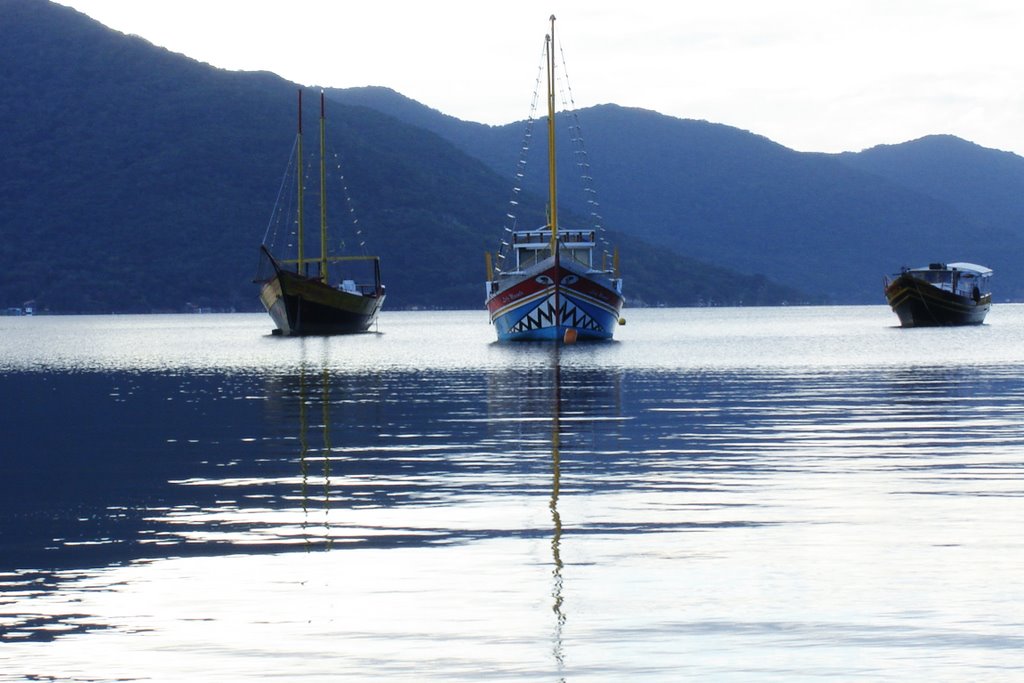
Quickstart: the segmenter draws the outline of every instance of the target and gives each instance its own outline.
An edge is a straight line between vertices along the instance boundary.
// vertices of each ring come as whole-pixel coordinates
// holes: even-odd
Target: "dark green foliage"
[[[0,174],[0,304],[11,307],[33,299],[39,309],[64,312],[135,312],[187,310],[191,306],[259,310],[254,283],[259,250],[295,134],[296,87],[270,74],[225,72],[107,29],[71,9],[39,0],[5,0],[0,4],[1,128],[6,162]],[[328,138],[344,165],[345,180],[370,253],[381,255],[389,308],[483,306],[484,252],[497,248],[510,189],[507,173],[498,174],[438,136],[365,107],[328,104]],[[670,304],[699,303],[695,288],[684,284],[691,273],[720,275],[719,302],[738,302],[748,297],[743,279],[696,264],[683,264],[631,240],[624,262],[630,266],[627,291],[631,300]],[[305,107],[306,154],[316,155],[317,103],[311,92]],[[791,293],[768,287],[769,302],[791,297]],[[535,201],[533,220],[543,215],[543,200]],[[332,213],[331,226],[344,221]]]
[[[295,86],[269,73],[224,72],[103,27],[73,10],[41,0],[0,0],[0,146],[4,153],[0,185],[0,308],[34,300],[38,308],[61,312],[178,311],[194,306],[259,310],[254,283],[258,253],[295,134]],[[619,247],[628,305],[771,304],[820,301],[879,302],[881,276],[903,264],[938,260],[975,260],[997,269],[997,292],[1024,296],[1024,288],[1007,259],[1021,247],[1019,192],[1008,202],[1007,174],[1021,173],[1021,159],[1007,154],[993,166],[988,151],[969,147],[971,167],[988,170],[970,190],[954,176],[929,175],[909,162],[882,164],[905,173],[882,173],[869,151],[854,158],[797,153],[741,130],[607,105],[579,112],[608,238]],[[347,186],[370,253],[381,256],[389,308],[477,308],[483,305],[484,252],[498,248],[524,124],[495,127],[458,121],[382,88],[329,91],[328,138],[342,160]],[[588,225],[568,143],[560,149],[562,225]],[[545,190],[543,143],[533,153],[523,199],[523,224],[542,223]],[[315,154],[316,102],[307,97],[307,155]],[[942,163],[946,169],[963,168],[965,155],[951,152]]]
[[[280,148],[287,149],[292,86],[267,74],[237,74],[216,70],[156,48],[142,40],[109,31],[72,10],[36,0],[5,0],[0,7],[0,58],[4,108],[0,112],[5,164],[0,176],[0,259],[6,265],[0,300],[7,306],[34,299],[40,308],[65,312],[183,310],[188,303],[208,302],[219,307],[254,307],[249,275],[254,261],[253,235],[270,210],[259,175],[249,169],[269,168]],[[252,130],[265,130],[267,138],[254,145]]]

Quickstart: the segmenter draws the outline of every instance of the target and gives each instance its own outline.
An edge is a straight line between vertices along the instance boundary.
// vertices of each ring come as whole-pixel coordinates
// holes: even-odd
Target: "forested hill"
[[[907,266],[939,261],[975,261],[995,268],[997,300],[1024,300],[1024,272],[1018,266],[1019,255],[1024,254],[1024,159],[1015,154],[986,148],[945,134],[838,155],[795,152],[754,133],[710,122],[675,118],[648,111],[603,105],[577,112],[606,222],[672,250],[746,272],[761,272],[774,280],[821,294],[838,304],[882,302],[881,276]],[[499,173],[512,169],[525,126],[521,123],[492,127],[459,121],[380,87],[330,91],[336,100],[375,108],[445,137]],[[560,168],[572,168],[571,149],[561,149]],[[569,194],[562,204],[582,208],[577,196]],[[544,179],[531,175],[527,184],[537,191]]]
[[[257,311],[255,275],[258,252],[294,139],[296,86],[272,74],[222,71],[104,27],[74,10],[42,0],[0,0],[0,131],[5,155],[0,177],[0,308],[34,301],[39,309],[58,312],[175,311],[197,306]],[[605,226],[621,252],[628,305],[772,304],[814,302],[879,303],[881,276],[903,265],[939,260],[974,260],[997,269],[997,299],[1024,296],[1024,287],[1009,258],[1022,250],[1020,224],[1010,225],[1019,158],[965,144],[973,177],[995,177],[983,202],[920,180],[911,147],[902,173],[886,173],[897,164],[861,156],[800,154],[755,135],[729,127],[607,105],[579,112]],[[383,88],[329,91],[328,137],[344,168],[347,190],[370,251],[381,255],[390,308],[480,308],[485,252],[498,247],[524,124],[493,127],[459,121]],[[542,165],[531,162],[523,222],[540,222],[545,205]],[[566,177],[563,224],[578,223],[589,212]],[[967,171],[963,154],[946,160],[948,184]],[[991,155],[999,155],[1006,169],[990,165]]]
[[[5,162],[0,177],[0,307],[35,300],[37,308],[55,311],[137,311],[182,310],[192,306],[257,310],[254,276],[258,251],[294,138],[296,86],[268,73],[225,72],[106,28],[69,8],[39,0],[4,0],[0,5],[0,118]],[[381,255],[390,308],[482,308],[485,251],[499,246],[510,182],[439,136],[366,107],[328,105],[328,137],[343,162],[348,192],[370,251]],[[622,240],[622,262],[630,304],[771,303],[808,300],[808,295],[770,283],[763,276],[743,275],[671,255],[633,238]],[[544,201],[536,199],[525,220],[540,221]]]

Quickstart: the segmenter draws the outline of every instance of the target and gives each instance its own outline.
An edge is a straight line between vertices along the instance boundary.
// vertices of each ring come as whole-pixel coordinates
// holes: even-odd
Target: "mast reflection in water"
[[[580,478],[600,469],[599,462],[608,456],[620,437],[618,426],[623,420],[621,413],[621,376],[618,371],[593,368],[563,370],[561,344],[535,343],[526,351],[537,364],[526,368],[496,372],[489,376],[488,401],[488,419],[496,439],[506,444],[512,454],[524,461],[537,460],[547,450],[550,454],[550,487],[548,505],[550,515],[551,593],[554,627],[552,639],[552,652],[559,677],[564,681],[565,659],[563,632],[567,619],[563,557],[563,520],[558,507],[562,490],[562,456],[564,448],[576,460]]]
[[[382,335],[294,339],[269,337],[261,315],[0,319],[0,411],[7,425],[0,460],[0,678],[16,680],[240,680],[256,678],[423,680],[890,680],[1011,678],[1024,664],[1017,606],[1024,601],[1020,572],[1021,453],[1024,449],[1024,307],[998,305],[982,327],[900,330],[882,305],[862,308],[634,311],[615,343],[563,346],[494,344],[478,313],[395,313],[381,317]]]

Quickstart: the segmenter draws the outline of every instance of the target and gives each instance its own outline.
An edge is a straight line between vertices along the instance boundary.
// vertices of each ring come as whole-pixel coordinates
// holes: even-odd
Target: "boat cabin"
[[[514,255],[514,272],[522,272],[550,257],[551,230],[546,228],[536,230],[518,231],[513,232],[512,250]],[[588,270],[594,270],[593,251],[596,244],[596,235],[594,230],[566,230],[558,232],[558,241],[561,259],[571,259]]]
[[[489,278],[485,285],[489,297],[505,287],[518,276],[541,264],[551,256],[551,230],[547,226],[533,230],[517,230],[512,233],[512,241],[511,248],[505,261],[509,266],[500,270],[495,278],[488,265]],[[610,287],[621,294],[622,280],[613,276],[614,268],[609,268],[603,259],[595,264],[594,253],[597,243],[595,229],[584,230],[558,230],[559,255],[562,265],[569,266],[575,264],[578,272],[582,270],[591,275],[602,274],[608,278]]]
[[[976,299],[983,295],[990,293],[990,281],[993,271],[987,267],[969,263],[959,262],[955,263],[931,263],[927,268],[919,268],[904,270],[908,274],[945,291],[962,296],[972,297]]]

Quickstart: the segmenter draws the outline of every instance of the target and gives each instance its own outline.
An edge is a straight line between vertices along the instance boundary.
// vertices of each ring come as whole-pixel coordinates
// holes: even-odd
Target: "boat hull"
[[[885,292],[889,305],[899,318],[902,327],[910,327],[970,325],[982,324],[991,307],[991,294],[986,293],[975,298],[951,293],[906,273],[896,278],[886,287]]]
[[[275,276],[262,284],[260,291],[261,301],[277,327],[274,333],[291,336],[351,334],[367,331],[374,322],[385,298],[384,293],[369,295],[345,292],[326,285],[317,280],[306,278],[286,270],[277,270]]]
[[[487,299],[487,307],[499,341],[536,341],[547,340],[562,341],[571,338],[575,340],[605,340],[613,337],[624,299],[604,278],[596,277],[564,267],[552,265],[548,268],[518,276],[506,276],[499,291]]]

